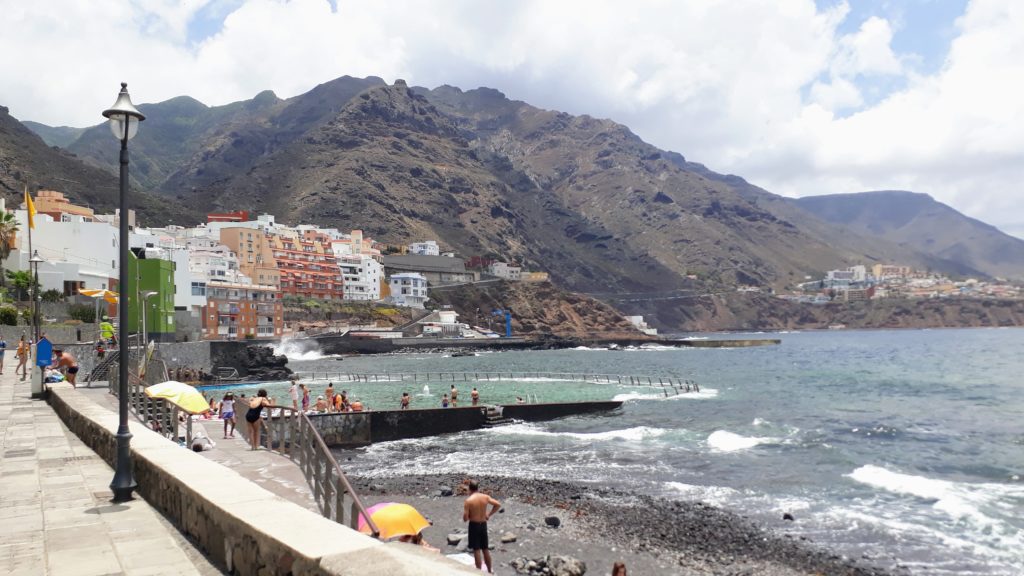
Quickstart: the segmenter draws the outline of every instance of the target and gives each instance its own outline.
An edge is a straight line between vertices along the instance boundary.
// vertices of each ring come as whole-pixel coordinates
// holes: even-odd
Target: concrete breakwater
[[[467,406],[452,408],[421,409],[309,414],[309,419],[329,447],[357,447],[379,442],[416,438],[480,429],[489,423],[487,406]],[[592,402],[577,402],[505,405],[496,407],[501,417],[527,421],[545,421],[566,416],[611,411],[621,407],[622,401],[596,401]],[[272,410],[265,429],[277,439],[289,442],[289,418],[278,415]],[[239,419],[238,427],[246,431],[248,427],[244,419]]]

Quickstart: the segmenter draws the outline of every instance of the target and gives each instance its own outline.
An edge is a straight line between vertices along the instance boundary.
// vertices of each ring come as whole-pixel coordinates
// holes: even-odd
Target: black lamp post
[[[118,393],[119,397],[119,424],[116,436],[117,458],[115,474],[110,486],[114,502],[124,502],[132,499],[132,493],[137,486],[133,476],[130,449],[131,434],[128,427],[128,374],[130,347],[128,343],[128,302],[127,298],[129,250],[128,195],[128,171],[129,159],[127,143],[137,132],[139,122],[146,118],[131,103],[126,83],[121,83],[121,90],[113,106],[102,113],[109,120],[111,131],[121,142],[120,155],[120,187],[119,248],[120,252],[118,313],[119,317],[118,337],[120,344],[118,363],[119,371]]]
[[[33,341],[38,343],[40,335],[39,308],[40,308],[39,299],[40,301],[39,288],[38,265],[45,260],[38,255],[37,249],[29,261],[33,272],[33,286],[32,290],[33,306]]]

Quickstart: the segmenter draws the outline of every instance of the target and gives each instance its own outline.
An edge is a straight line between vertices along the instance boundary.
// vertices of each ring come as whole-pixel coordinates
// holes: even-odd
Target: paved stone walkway
[[[0,378],[0,574],[33,576],[148,575],[213,575],[222,573],[211,564],[161,515],[140,498],[125,504],[111,504],[109,485],[114,471],[66,428],[47,403],[31,399],[29,382],[15,379],[11,355]]]

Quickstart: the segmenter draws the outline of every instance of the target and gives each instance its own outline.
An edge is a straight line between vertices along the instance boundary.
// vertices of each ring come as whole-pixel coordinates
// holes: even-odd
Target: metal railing
[[[282,406],[264,407],[259,441],[266,449],[288,457],[298,465],[303,474],[324,517],[345,525],[345,495],[351,498],[349,526],[358,531],[359,516],[363,517],[376,538],[379,534],[378,529],[316,428],[302,411]],[[251,425],[246,421],[244,427]]]
[[[672,376],[627,375],[584,373],[525,372],[434,372],[412,373],[355,373],[339,372],[298,372],[294,373],[302,380],[323,380],[341,382],[422,382],[426,383],[447,382],[471,382],[539,380],[547,380],[592,383],[597,384],[611,384],[660,389],[667,397],[670,393],[674,395],[700,391],[699,385],[694,381]]]

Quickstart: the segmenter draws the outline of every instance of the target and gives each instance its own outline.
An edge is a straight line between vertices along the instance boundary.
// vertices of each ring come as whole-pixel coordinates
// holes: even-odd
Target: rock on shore
[[[582,486],[570,483],[494,476],[477,478],[483,490],[502,501],[506,510],[530,509],[525,517],[513,511],[491,538],[493,544],[512,519],[518,523],[521,536],[516,543],[502,544],[514,547],[515,555],[496,561],[510,575],[524,568],[509,565],[516,558],[535,561],[548,555],[572,555],[593,568],[592,573],[603,573],[628,550],[631,555],[630,573],[702,574],[791,576],[813,574],[844,576],[886,576],[885,570],[846,559],[803,540],[773,533],[730,511],[698,502],[673,501],[601,487]],[[437,515],[448,515],[460,506],[458,498],[438,498],[437,486],[458,486],[464,477],[450,474],[351,479],[355,489],[370,498],[421,498],[410,503],[428,508],[436,503]],[[558,528],[545,517],[558,518]],[[576,546],[584,542],[592,544],[588,549]]]

